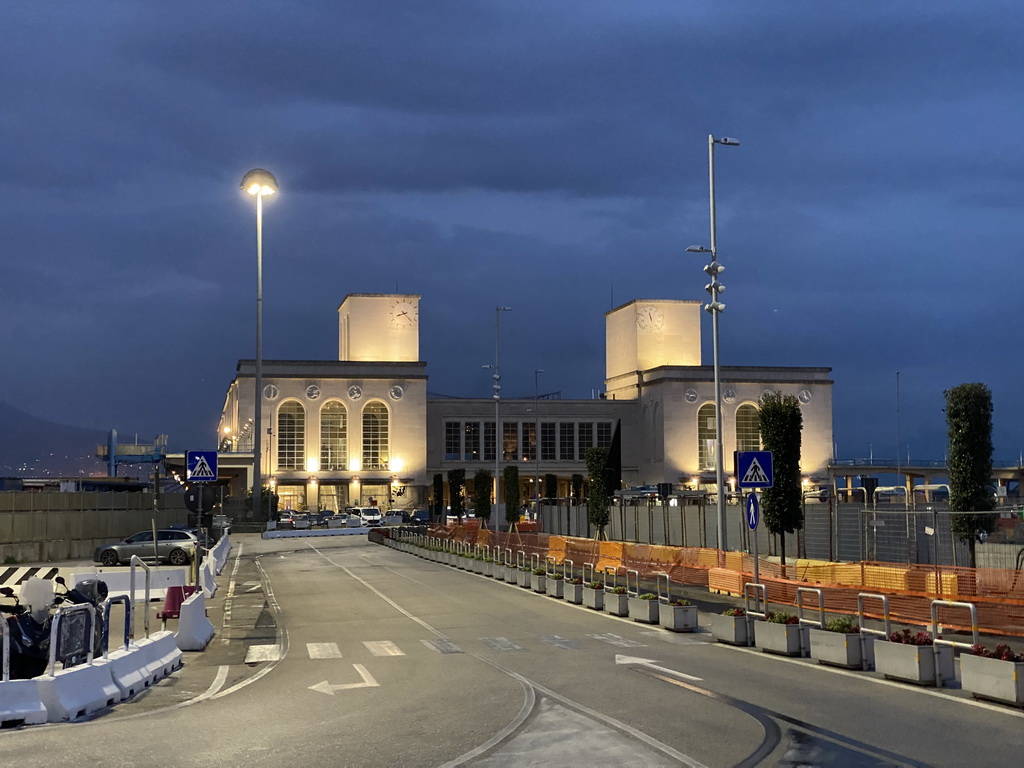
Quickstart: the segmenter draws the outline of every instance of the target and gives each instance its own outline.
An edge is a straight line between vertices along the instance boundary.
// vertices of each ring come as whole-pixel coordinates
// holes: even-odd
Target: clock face
[[[812,398],[812,395],[810,391],[806,389],[802,389],[798,394],[798,398],[800,402],[806,404],[810,402]]]
[[[734,402],[737,395],[734,389],[728,388],[723,391],[723,398],[725,402],[730,403]]]
[[[404,396],[404,392],[403,388],[399,385],[394,385],[390,388],[389,393],[390,397],[394,400],[400,400]]]
[[[413,302],[406,300],[396,300],[391,304],[390,313],[390,318],[392,327],[397,328],[411,328],[416,326],[418,319],[418,308]]]
[[[357,400],[361,398],[362,394],[362,390],[360,386],[356,385],[350,385],[347,391],[349,398],[353,400]]]
[[[685,391],[684,396],[687,403],[694,403],[698,398],[698,392],[694,389],[690,388]]]
[[[313,400],[319,398],[321,393],[320,388],[316,385],[309,385],[306,389],[306,395],[308,399]]]
[[[273,400],[277,398],[279,394],[278,388],[275,385],[269,384],[264,387],[263,394],[265,398],[269,400]]]
[[[637,305],[636,312],[636,318],[637,326],[641,331],[650,332],[654,332],[662,330],[664,325],[664,314],[661,308],[650,304]]]

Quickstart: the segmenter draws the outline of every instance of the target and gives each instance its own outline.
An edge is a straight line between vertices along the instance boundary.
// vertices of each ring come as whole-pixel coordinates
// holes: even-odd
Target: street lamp
[[[254,169],[245,174],[241,182],[241,189],[256,198],[257,270],[256,333],[256,351],[254,385],[254,438],[253,442],[254,460],[252,493],[253,501],[253,513],[258,520],[262,514],[262,468],[261,464],[262,442],[262,241],[262,219],[263,197],[274,194],[279,190],[276,178],[268,171],[261,169]]]
[[[495,339],[495,362],[493,366],[488,364],[481,367],[493,370],[492,378],[493,382],[492,386],[493,392],[492,397],[495,403],[495,460],[494,483],[494,508],[497,509],[499,496],[499,463],[502,445],[502,434],[499,411],[501,385],[500,364],[500,316],[501,312],[511,311],[511,307],[501,306],[496,306]]]
[[[719,540],[719,549],[723,551],[727,549],[727,534],[725,522],[725,495],[724,478],[722,398],[719,353],[719,316],[726,306],[718,300],[725,287],[717,280],[725,268],[717,261],[714,155],[714,148],[716,144],[739,147],[740,141],[725,137],[717,139],[709,133],[708,140],[709,162],[710,237],[710,249],[700,246],[689,246],[686,251],[711,254],[711,263],[703,269],[712,281],[704,288],[710,294],[710,300],[703,308],[712,315],[714,387],[715,392],[716,420],[716,474],[717,496],[717,521]]]
[[[539,512],[539,501],[541,497],[540,490],[539,479],[540,444],[539,421],[539,374],[544,373],[545,369],[535,369],[535,402],[534,406],[535,422],[535,482],[534,491],[537,501],[535,507],[535,513]]]

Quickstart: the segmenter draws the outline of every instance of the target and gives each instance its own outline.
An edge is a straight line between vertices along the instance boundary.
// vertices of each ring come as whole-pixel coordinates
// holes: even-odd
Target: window
[[[541,460],[546,461],[554,461],[556,458],[556,427],[555,423],[549,422],[543,422],[541,425]]]
[[[480,422],[466,422],[464,428],[464,459],[468,461],[475,461],[480,460],[481,456],[480,451]]]
[[[593,423],[578,423],[578,439],[579,449],[578,454],[582,460],[585,458],[587,449],[593,446]]]
[[[572,423],[559,423],[559,441],[560,459],[564,461],[574,461],[576,457],[575,448],[575,425]]]
[[[484,461],[495,461],[495,422],[484,422]]]
[[[701,406],[698,411],[697,426],[699,471],[716,470],[716,417],[714,404],[708,403]]]
[[[363,448],[362,465],[363,469],[387,469],[390,460],[389,447],[389,416],[386,406],[378,401],[368,403],[364,408],[362,420],[363,424]]]
[[[460,439],[461,435],[460,422],[445,422],[445,460],[456,460],[460,459],[461,451]]]
[[[305,426],[304,410],[302,404],[296,401],[289,401],[282,404],[278,412],[277,435],[277,464],[279,469],[286,470],[290,469],[299,470],[304,470],[305,448],[304,444]]]
[[[502,448],[503,454],[502,458],[506,461],[513,461],[517,460],[518,428],[518,424],[514,422],[502,422],[503,444]]]
[[[743,404],[736,410],[736,451],[758,451],[761,447],[759,428],[759,415],[757,407],[751,404]]]
[[[601,422],[596,425],[597,429],[597,447],[609,448],[611,444],[612,432],[612,426],[610,422]]]
[[[325,403],[321,411],[320,440],[320,469],[325,471],[332,470],[347,470],[347,413],[343,404],[338,401],[330,401]]]
[[[532,422],[527,422],[522,425],[522,459],[531,461],[536,460],[536,435],[535,424]]]

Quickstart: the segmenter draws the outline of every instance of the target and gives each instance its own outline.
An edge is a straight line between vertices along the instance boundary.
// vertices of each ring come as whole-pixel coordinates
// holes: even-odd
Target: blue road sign
[[[218,477],[217,451],[188,451],[186,463],[187,473],[187,479],[192,482],[209,482],[216,481]]]
[[[739,488],[746,489],[769,488],[773,486],[773,472],[772,453],[768,451],[741,451],[736,453],[736,469]]]
[[[759,506],[759,502],[756,494],[752,492],[747,496],[745,508],[746,512],[746,519],[748,527],[752,530],[756,530],[758,526],[760,513]]]

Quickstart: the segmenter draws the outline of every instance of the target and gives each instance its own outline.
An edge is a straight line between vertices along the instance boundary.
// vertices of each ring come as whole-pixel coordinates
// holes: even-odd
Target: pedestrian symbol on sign
[[[768,484],[769,481],[767,476],[756,457],[751,460],[749,467],[740,482],[744,485],[755,485]]]

